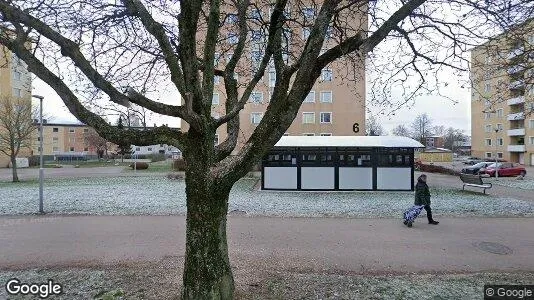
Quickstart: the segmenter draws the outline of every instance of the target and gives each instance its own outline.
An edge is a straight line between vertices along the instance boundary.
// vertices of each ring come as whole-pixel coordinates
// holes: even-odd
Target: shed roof
[[[424,145],[413,139],[407,137],[397,136],[283,136],[275,145],[275,147],[378,147],[393,148],[397,147],[410,148],[424,148]]]

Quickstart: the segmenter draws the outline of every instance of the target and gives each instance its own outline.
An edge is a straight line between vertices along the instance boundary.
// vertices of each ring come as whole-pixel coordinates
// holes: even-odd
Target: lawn
[[[141,214],[156,215],[181,215],[186,213],[185,192],[185,181],[168,180],[163,176],[153,176],[126,176],[102,178],[71,178],[46,180],[44,194],[44,205],[45,211],[58,214],[137,215]],[[306,217],[362,217],[366,218],[397,217],[413,203],[413,192],[276,192],[258,191],[254,189],[257,179],[241,179],[234,187],[230,196],[229,211],[243,213],[250,215]],[[479,193],[462,191],[457,188],[431,188],[433,210],[437,216],[534,216],[534,202],[517,200],[512,198],[499,198]],[[34,213],[37,209],[38,197],[38,183],[34,181],[23,183],[0,183],[0,214],[6,215]]]

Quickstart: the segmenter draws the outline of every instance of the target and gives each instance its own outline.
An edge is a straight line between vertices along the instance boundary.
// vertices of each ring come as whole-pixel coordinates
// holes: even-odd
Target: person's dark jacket
[[[430,205],[430,195],[429,188],[426,182],[423,181],[419,179],[415,187],[415,200],[414,204],[417,205]]]

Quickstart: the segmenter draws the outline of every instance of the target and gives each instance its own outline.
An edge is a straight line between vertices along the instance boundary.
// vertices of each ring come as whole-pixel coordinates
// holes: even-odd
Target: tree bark
[[[17,171],[16,156],[13,156],[13,155],[9,158],[11,159],[12,169],[12,182],[19,182],[18,174]]]
[[[183,278],[182,299],[233,299],[234,289],[234,281],[229,261],[226,231],[226,221],[229,193],[231,188],[214,183],[204,162],[200,162],[201,167],[197,167],[190,159],[186,173],[187,220],[185,264]]]

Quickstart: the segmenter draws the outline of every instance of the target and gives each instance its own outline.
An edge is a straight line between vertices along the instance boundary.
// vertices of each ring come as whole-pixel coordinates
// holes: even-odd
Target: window
[[[283,136],[289,136],[291,134],[287,133],[284,133]]]
[[[491,90],[491,84],[489,83],[485,83],[484,87],[484,91],[486,92],[490,92]]]
[[[55,146],[54,148],[53,146],[53,152],[59,152],[59,147]]]
[[[534,119],[530,119],[532,120],[529,120],[529,128],[532,128],[530,129],[534,128]]]
[[[261,16],[262,12],[261,10],[257,8],[253,8],[250,13],[249,16],[251,19],[256,20],[261,20]]]
[[[215,75],[214,78],[214,85],[218,85],[220,82],[220,76]]]
[[[219,105],[219,93],[214,93],[212,97],[212,105]]]
[[[69,140],[69,143],[73,144],[71,143],[76,143],[76,138],[74,137],[69,137],[68,142]]]
[[[53,142],[56,143],[58,142],[58,137],[53,137]]]
[[[233,56],[233,52],[231,52],[227,54],[226,57],[226,63],[230,63],[229,62]]]
[[[58,128],[57,127],[53,128],[52,132],[53,131],[54,132],[58,132]]]
[[[249,102],[251,102],[257,104],[263,103],[263,93],[261,92],[252,92],[249,98]]]
[[[304,102],[309,103],[314,103],[315,101],[315,93],[314,91],[310,91],[308,95],[306,97],[304,101]]]
[[[313,8],[307,7],[302,9],[302,13],[306,21],[312,21],[315,16],[315,9]]]
[[[503,129],[503,124],[497,124],[497,128],[495,128],[499,131],[502,131]]]
[[[486,125],[485,128],[485,132],[488,133],[492,132],[492,125]]]
[[[75,128],[69,128],[69,133],[75,133]]]
[[[492,144],[492,140],[490,139],[486,139],[485,142],[486,146],[491,146]]]
[[[262,31],[260,30],[252,30],[251,33],[251,38],[252,42],[257,42],[255,43],[263,42],[264,38],[264,35]]]
[[[534,136],[530,136],[529,139],[530,145],[534,145]]]
[[[490,112],[486,112],[485,115],[485,119],[490,119],[491,117],[491,113]]]
[[[502,118],[503,116],[503,109],[498,109],[497,112],[497,117]]]
[[[274,87],[276,82],[276,71],[274,70],[269,70],[269,87]]]
[[[226,22],[228,24],[234,24],[238,23],[238,15],[236,14],[228,14]]]
[[[88,147],[85,147],[84,150],[85,152],[89,151]]]
[[[332,81],[333,74],[331,69],[323,69],[321,72],[321,80],[326,81]]]
[[[13,88],[13,96],[16,97],[22,97],[22,92],[20,88]]]
[[[320,115],[320,123],[328,123],[328,124],[332,123],[332,113],[330,112],[321,112]]]
[[[229,32],[227,35],[227,39],[229,44],[233,45],[238,43],[238,34],[233,32]]]
[[[503,158],[503,153],[502,152],[498,152],[497,155],[498,158]]]
[[[303,40],[307,40],[309,38],[311,31],[312,30],[308,27],[303,27],[302,32],[303,30]]]
[[[378,157],[378,167],[411,167],[412,163],[411,152],[410,154],[410,149],[406,148],[380,148],[376,150],[379,152]],[[367,159],[365,160],[370,159],[370,157],[363,157]]]
[[[69,151],[72,152],[76,151],[75,150],[75,148],[74,147],[70,147]]]
[[[214,144],[216,147],[219,143],[219,134],[215,134],[214,139]]]
[[[83,131],[84,133],[88,133],[89,131],[89,129],[88,128],[84,128]]]
[[[486,158],[491,158],[492,157],[492,153],[490,152],[486,152],[485,154]]]
[[[219,113],[215,112],[212,111],[211,114],[211,116],[215,119],[221,118],[220,117]]]
[[[37,151],[41,152],[41,147],[39,147],[38,146]]]
[[[152,151],[152,147],[148,147],[147,150],[148,151]]]
[[[333,27],[330,26],[329,25],[325,34],[325,40],[327,40],[333,37]]]
[[[304,133],[301,135],[306,136],[315,136],[315,133]]]
[[[141,151],[141,148],[140,147],[136,147],[135,151]]]
[[[497,145],[502,146],[503,146],[503,138],[498,138],[497,141]]]
[[[14,70],[12,74],[13,75],[13,79],[17,81],[20,81],[21,79],[21,72]]]
[[[220,60],[221,54],[217,52],[215,52],[214,55],[214,66],[217,66]]]
[[[332,136],[332,133],[321,133],[320,136]]]
[[[321,93],[321,102],[326,103],[332,103],[332,92],[330,91],[324,91],[322,92]]]
[[[261,122],[263,115],[263,113],[255,112],[253,113],[251,113],[251,123],[254,124],[259,124]]]
[[[37,141],[40,141],[40,137],[37,137]]]
[[[302,117],[303,115],[303,124],[311,124],[315,123],[315,113],[313,112],[303,112]]]

